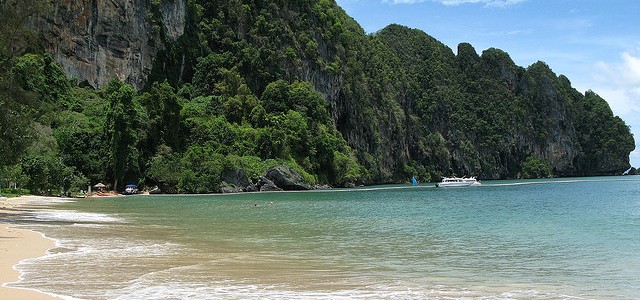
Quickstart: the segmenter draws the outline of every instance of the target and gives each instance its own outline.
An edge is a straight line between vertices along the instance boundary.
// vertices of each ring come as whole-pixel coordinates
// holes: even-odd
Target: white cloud
[[[492,36],[508,36],[525,35],[529,35],[535,32],[531,29],[515,29],[513,30],[501,31],[497,31],[489,32],[488,34]]]
[[[598,91],[609,103],[614,112],[621,115],[640,112],[640,55],[635,55],[628,52],[621,53],[621,61],[612,63],[597,62],[595,70],[599,72],[593,74],[596,81],[600,87]]]
[[[520,3],[527,0],[431,0],[431,1],[440,3],[444,5],[451,6],[456,6],[466,4],[474,4],[476,3],[485,4],[485,6],[502,7],[508,6]],[[383,3],[404,4],[410,4],[421,3],[427,0],[382,0]]]
[[[385,3],[402,4],[411,4],[424,2],[426,0],[384,0],[381,2]]]
[[[597,62],[595,70],[598,72],[593,74],[594,78],[598,81],[605,83],[612,87],[629,91],[637,94],[640,89],[640,53],[637,55],[627,52],[621,54],[621,60],[617,62]]]
[[[632,85],[636,85],[636,92],[640,87],[640,56],[637,57],[627,52],[622,54],[622,58],[624,63],[621,69],[622,69],[625,81]]]
[[[615,114],[620,116],[624,119],[631,118],[640,113],[640,104],[638,101],[640,94],[632,89],[627,89],[619,87],[611,87],[601,86],[595,88],[594,91],[607,101]]]
[[[594,86],[593,90],[606,100],[615,114],[621,117],[630,126],[636,141],[636,150],[630,154],[631,164],[636,167],[640,166],[640,49],[635,53],[625,52],[620,55],[620,60],[615,62],[598,62],[595,66],[593,76],[594,81]]]
[[[630,161],[632,166],[637,168],[640,167],[637,163],[640,162],[640,151],[637,146],[636,149],[630,153]],[[634,138],[638,139],[639,137],[636,135],[634,135]]]
[[[503,7],[517,4],[526,0],[433,0],[439,2],[445,5],[449,5],[453,6],[471,3],[482,3],[486,5],[486,6]]]

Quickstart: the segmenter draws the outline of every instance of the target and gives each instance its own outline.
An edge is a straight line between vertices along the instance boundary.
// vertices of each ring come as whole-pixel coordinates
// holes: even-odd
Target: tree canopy
[[[615,174],[629,168],[629,153],[635,146],[627,124],[613,114],[606,101],[591,91],[582,94],[574,89],[566,77],[557,75],[542,61],[525,68],[516,66],[506,52],[491,47],[480,54],[468,43],[459,44],[457,52],[421,31],[394,24],[370,36],[332,0],[276,1],[187,1],[189,15],[183,36],[173,41],[161,30],[160,1],[153,1],[148,21],[156,24],[166,49],[158,55],[146,87],[138,91],[121,79],[114,79],[107,86],[96,89],[67,77],[62,67],[33,43],[38,35],[26,25],[48,9],[48,1],[28,0],[30,6],[21,1],[3,1],[0,22],[0,138],[0,182],[15,182],[36,192],[79,190],[103,180],[119,191],[129,182],[159,187],[166,192],[197,193],[219,192],[225,176],[240,169],[254,182],[269,168],[283,163],[300,172],[307,183],[347,186],[359,183],[381,183],[403,181],[415,176],[422,182],[450,175],[475,175],[487,179]]]

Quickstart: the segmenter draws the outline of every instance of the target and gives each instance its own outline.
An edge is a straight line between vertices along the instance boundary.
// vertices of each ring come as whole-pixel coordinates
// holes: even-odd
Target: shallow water
[[[640,293],[640,177],[605,177],[562,180],[521,181],[489,181],[478,187],[459,189],[399,186],[365,189],[199,196],[135,196],[34,204],[38,210],[20,222],[57,240],[57,246],[45,257],[23,261],[18,267],[24,274],[19,286],[77,298],[102,299],[485,299],[639,299]]]

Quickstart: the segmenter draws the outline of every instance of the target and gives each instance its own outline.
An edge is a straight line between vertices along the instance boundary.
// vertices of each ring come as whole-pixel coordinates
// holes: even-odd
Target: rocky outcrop
[[[313,189],[310,185],[304,182],[301,175],[296,171],[285,165],[281,165],[269,169],[265,173],[255,184],[251,182],[242,169],[238,169],[231,172],[222,173],[221,193],[230,193],[251,192],[260,191],[264,192],[269,191],[307,190]]]
[[[256,185],[260,192],[261,191],[265,192],[272,191],[283,191],[283,189],[279,187],[272,181],[264,176],[261,176],[260,179]]]
[[[226,182],[221,182],[220,191],[220,193],[226,194],[233,193],[238,193],[245,192],[244,188],[234,185],[230,184]]]
[[[104,87],[112,78],[118,78],[138,88],[143,87],[150,73],[157,54],[165,47],[159,26],[152,13],[154,10],[149,0],[84,0],[74,1],[57,1],[53,8],[53,13],[39,25],[44,48],[52,54],[57,62],[61,64],[69,76],[75,77],[81,82],[85,81],[96,88]],[[167,37],[174,40],[184,33],[186,10],[185,0],[163,1],[159,8],[159,17]]]
[[[272,168],[267,171],[264,176],[267,179],[271,181],[278,187],[284,190],[310,190],[311,186],[303,182],[302,177],[300,174],[291,168],[285,165],[281,165]]]
[[[167,37],[173,41],[177,41],[178,38],[184,34],[185,28],[185,23],[187,16],[187,5],[186,0],[175,0],[171,1],[163,1],[161,9],[162,23]]]
[[[238,169],[228,172],[222,173],[221,192],[224,193],[234,193],[250,191],[254,191],[253,185],[246,175],[243,169]]]

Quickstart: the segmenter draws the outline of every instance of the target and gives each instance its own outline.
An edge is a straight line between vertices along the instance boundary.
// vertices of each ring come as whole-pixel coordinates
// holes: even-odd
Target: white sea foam
[[[91,213],[81,212],[70,210],[44,210],[35,212],[35,218],[40,221],[57,222],[80,223],[127,223],[124,219],[111,215],[96,213]]]
[[[300,290],[278,285],[244,284],[242,282],[226,281],[191,283],[169,281],[163,282],[156,282],[134,281],[131,285],[123,289],[110,291],[105,297],[112,299],[129,299],[133,300],[140,299],[315,299],[319,300],[330,299],[490,299],[494,300],[511,299],[577,299],[574,297],[557,294],[546,294],[531,290],[517,290],[505,292],[492,293],[440,286],[425,287],[407,286],[379,286],[332,290]]]
[[[558,184],[586,183],[609,182],[639,181],[635,178],[630,179],[617,177],[604,177],[606,178],[590,179],[573,179],[561,180],[557,179],[537,180],[527,180],[515,182],[507,182],[503,183],[499,181],[493,182],[490,181],[484,185],[487,186],[510,186],[531,185]]]
[[[69,198],[48,197],[34,196],[22,196],[28,200],[27,204],[32,205],[46,205],[64,203],[68,203],[73,202],[76,200]]]
[[[57,242],[57,247],[49,251],[48,255],[36,258],[25,260],[24,264],[50,261],[84,263],[92,264],[98,261],[106,262],[112,260],[132,258],[165,256],[176,253],[182,246],[174,243],[156,243],[152,241],[147,242],[133,243],[124,239],[109,239],[97,240],[70,241]]]
[[[13,268],[21,272],[20,280],[10,286],[22,288],[31,288],[61,294],[69,294],[81,298],[103,298],[105,291],[99,289],[117,288],[119,284],[118,280],[111,281],[113,275],[118,274],[124,278],[129,274],[134,274],[140,271],[140,264],[158,262],[157,257],[176,256],[180,253],[182,246],[174,243],[150,241],[133,241],[122,238],[86,239],[56,241],[56,248],[50,250],[45,256],[23,260]],[[74,299],[69,296],[62,299]],[[85,287],[90,290],[82,291]]]
[[[212,279],[211,274],[205,276],[207,264],[189,266],[182,266],[145,274],[130,282],[130,285],[120,289],[111,290],[102,296],[111,299],[263,299],[413,299],[490,299],[494,300],[511,299],[577,299],[573,297],[554,293],[545,293],[530,289],[521,289],[514,285],[512,290],[504,291],[510,287],[495,288],[479,287],[475,289],[441,285],[435,285],[424,279],[420,279],[405,281],[388,281],[379,284],[365,285],[356,281],[345,281],[342,287],[325,289],[321,288],[309,289],[283,284],[260,284],[251,279],[225,280]],[[332,282],[338,286],[340,282]]]
[[[80,223],[76,223],[71,226],[85,228],[105,228],[110,226],[112,225],[106,224],[94,224]]]

